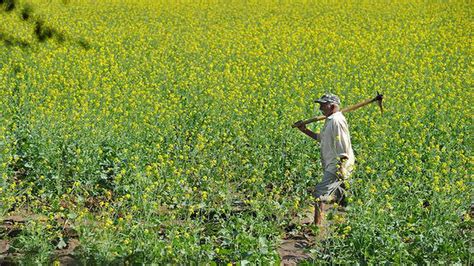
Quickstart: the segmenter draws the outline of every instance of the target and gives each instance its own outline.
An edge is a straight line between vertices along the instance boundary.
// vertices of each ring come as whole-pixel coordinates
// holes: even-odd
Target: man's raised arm
[[[312,138],[317,141],[320,141],[320,134],[314,132],[310,130],[305,126],[307,125],[302,122],[304,121],[299,121],[295,123],[299,130],[304,133],[308,136]]]

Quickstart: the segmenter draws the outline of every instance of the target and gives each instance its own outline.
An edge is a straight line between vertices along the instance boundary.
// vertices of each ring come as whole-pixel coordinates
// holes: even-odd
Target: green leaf
[[[61,236],[59,243],[56,245],[57,249],[62,249],[66,247],[67,245],[63,238]]]

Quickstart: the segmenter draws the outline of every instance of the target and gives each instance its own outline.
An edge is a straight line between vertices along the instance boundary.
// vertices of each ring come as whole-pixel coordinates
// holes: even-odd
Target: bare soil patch
[[[0,265],[17,265],[20,259],[26,255],[24,254],[16,252],[12,245],[14,239],[22,233],[22,226],[31,221],[39,222],[43,222],[47,221],[47,217],[40,215],[25,213],[20,213],[4,217],[0,217]],[[62,225],[62,231],[64,235],[64,245],[58,246],[51,257],[51,262],[58,261],[62,265],[80,265],[79,261],[74,257],[75,251],[80,245],[77,232],[71,226],[68,222],[60,218],[56,219],[56,223]]]
[[[331,221],[324,219],[321,226],[314,230],[317,226],[313,225],[314,219],[314,209],[309,207],[301,217],[295,217],[288,228],[286,228],[286,232],[280,243],[278,250],[281,260],[281,265],[289,266],[298,265],[298,264],[312,259],[311,254],[309,251],[316,243],[326,238],[329,233],[329,226],[331,225]],[[331,204],[326,204],[324,211],[326,216],[332,212],[341,212],[341,209],[334,209]],[[299,230],[294,230],[299,227]]]

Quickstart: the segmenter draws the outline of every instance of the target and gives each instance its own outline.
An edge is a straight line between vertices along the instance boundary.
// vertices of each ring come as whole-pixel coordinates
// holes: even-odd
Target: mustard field
[[[374,104],[346,114],[356,158],[348,206],[343,214],[330,216],[326,236],[305,249],[312,257],[302,264],[472,264],[473,216],[473,126],[472,1],[157,1],[1,0],[0,5],[0,217],[0,262],[57,263],[64,254],[84,264],[134,263],[157,264],[277,264],[282,261],[277,248],[286,234],[308,232],[317,235],[321,230],[310,224],[291,225],[309,211],[314,201],[310,192],[322,177],[319,144],[290,126],[295,122],[321,114],[313,100],[328,92],[339,95],[344,108],[375,96],[378,91],[384,94],[384,114]],[[318,132],[324,122],[316,122],[309,127]]]

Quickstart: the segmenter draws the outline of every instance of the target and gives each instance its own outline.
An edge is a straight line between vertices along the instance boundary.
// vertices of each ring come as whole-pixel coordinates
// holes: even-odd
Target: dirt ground
[[[18,261],[24,254],[17,253],[11,248],[10,241],[20,234],[22,225],[23,225],[29,221],[42,221],[47,219],[47,217],[26,213],[10,216],[0,218],[0,235],[6,239],[0,239],[0,265],[18,265]],[[65,245],[58,247],[55,251],[51,261],[58,261],[62,265],[81,265],[74,257],[74,252],[80,245],[77,234],[67,221],[58,219],[56,222],[62,225],[62,230],[66,238]]]
[[[328,220],[323,220],[322,224],[317,231],[310,229],[313,224],[314,218],[314,208],[308,208],[302,216],[301,218],[294,218],[285,235],[282,239],[278,249],[281,260],[281,265],[288,266],[293,266],[306,261],[311,261],[312,258],[309,250],[317,241],[321,241],[327,236],[330,224]],[[337,211],[333,209],[327,204],[324,211],[325,213]],[[303,228],[299,230],[293,230],[297,227]]]

